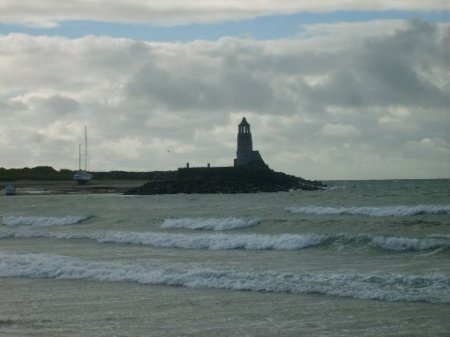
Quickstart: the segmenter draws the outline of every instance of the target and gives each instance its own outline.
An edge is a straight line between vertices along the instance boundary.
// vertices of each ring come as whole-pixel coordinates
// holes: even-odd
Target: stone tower
[[[238,127],[237,144],[237,152],[236,158],[234,161],[234,166],[237,167],[246,166],[263,167],[267,167],[258,151],[253,151],[252,142],[252,137],[250,129],[250,124],[247,122],[245,117],[244,117]]]

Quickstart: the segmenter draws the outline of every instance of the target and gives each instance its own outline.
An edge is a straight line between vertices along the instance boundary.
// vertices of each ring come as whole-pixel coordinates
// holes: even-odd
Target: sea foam
[[[194,288],[205,288],[300,294],[309,293],[343,297],[389,301],[400,301],[442,303],[450,304],[450,278],[446,275],[413,275],[346,273],[294,273],[267,271],[263,272],[245,272],[227,269],[219,270],[193,265],[182,266],[178,264],[125,264],[117,262],[109,262],[87,261],[75,258],[57,255],[43,254],[13,254],[0,252],[0,277],[9,278],[13,277],[32,278],[85,279],[112,282],[126,281],[154,285],[180,286]]]
[[[71,225],[80,223],[92,217],[83,215],[74,216],[68,215],[70,216],[54,217],[48,217],[26,216],[1,216],[1,224],[9,226],[29,226],[38,227],[55,226],[60,225],[62,226],[67,225]]]
[[[219,234],[199,234],[195,235],[187,234],[157,233],[149,232],[100,232],[76,234],[56,233],[55,237],[67,239],[91,239],[103,243],[120,243],[169,248],[220,250],[233,250],[237,249],[250,250],[295,250],[317,245],[321,243],[326,237],[314,234],[310,235],[295,235],[285,234],[272,236],[268,235],[253,234],[243,235]]]
[[[387,250],[394,251],[417,251],[435,249],[446,249],[450,248],[450,240],[442,238],[414,238],[382,236],[379,235],[372,238],[369,245]]]
[[[289,207],[284,209],[291,213],[296,214],[319,215],[337,215],[341,214],[358,215],[364,215],[377,217],[390,216],[406,216],[441,214],[450,214],[450,205],[421,205],[411,206],[402,205],[398,206],[363,207],[324,207],[318,206],[296,207]]]
[[[259,219],[250,219],[242,218],[231,217],[227,218],[173,218],[165,219],[160,228],[166,228],[175,229],[182,228],[198,230],[211,230],[222,231],[227,230],[244,228],[248,227],[253,226],[261,222]]]
[[[328,246],[336,243],[340,245],[351,246],[364,246],[391,251],[420,251],[434,249],[440,249],[445,250],[450,248],[450,238],[440,237],[432,237],[412,238],[382,235],[362,234],[355,235],[347,234],[335,234],[331,235],[319,234],[286,234],[274,235],[252,234],[189,234],[146,232],[99,231],[95,232],[49,232],[28,230],[0,229],[0,239],[15,238],[50,238],[70,240],[84,239],[91,240],[101,243],[109,243],[139,245],[166,248],[193,249],[202,250],[298,250],[311,247]]]

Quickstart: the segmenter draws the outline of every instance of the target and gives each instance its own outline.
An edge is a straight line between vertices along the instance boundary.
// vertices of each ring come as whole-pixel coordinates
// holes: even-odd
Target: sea
[[[244,194],[188,194],[141,196],[128,196],[113,194],[77,194],[51,195],[36,193],[32,195],[0,196],[0,336],[282,336],[450,336],[450,180],[371,180],[367,181],[330,181],[324,190]]]

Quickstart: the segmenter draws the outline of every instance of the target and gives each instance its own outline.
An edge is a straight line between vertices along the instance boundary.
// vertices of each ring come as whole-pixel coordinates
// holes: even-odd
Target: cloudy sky
[[[251,124],[254,145],[272,169],[313,179],[450,178],[449,17],[447,0],[346,0],[264,0],[168,0],[162,1],[108,0],[0,0],[0,167],[31,167],[39,165],[76,169],[78,164],[78,145],[83,139],[83,127],[87,124],[89,134],[90,168],[95,171],[110,170],[141,171],[175,169],[190,161],[191,166],[230,166],[235,158],[237,125],[244,115]]]

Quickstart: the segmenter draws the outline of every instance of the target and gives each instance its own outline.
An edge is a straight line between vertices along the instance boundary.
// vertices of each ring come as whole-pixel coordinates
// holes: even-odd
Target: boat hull
[[[5,195],[15,195],[16,191],[16,186],[14,184],[10,184],[5,186]]]
[[[74,180],[80,184],[84,184],[88,183],[91,180],[93,176],[91,173],[83,171],[79,171],[74,174],[73,179]]]

